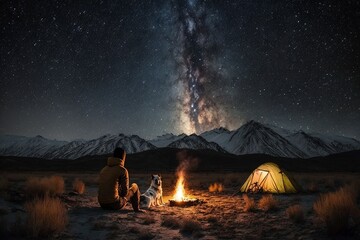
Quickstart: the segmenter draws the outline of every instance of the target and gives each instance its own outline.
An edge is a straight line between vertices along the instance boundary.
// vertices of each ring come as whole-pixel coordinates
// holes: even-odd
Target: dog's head
[[[159,187],[163,186],[162,185],[162,183],[161,176],[159,175],[152,175],[152,184],[154,184],[154,186]]]

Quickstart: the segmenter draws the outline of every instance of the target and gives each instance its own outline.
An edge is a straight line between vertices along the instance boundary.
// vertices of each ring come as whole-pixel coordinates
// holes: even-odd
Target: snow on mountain
[[[233,132],[228,130],[229,129],[224,128],[220,127],[222,128],[217,128],[200,134],[200,136],[207,140],[209,142],[214,142],[218,144],[224,148],[227,144],[230,137]]]
[[[224,149],[231,153],[236,154],[259,153],[264,153],[276,156],[297,157],[308,157],[321,156],[360,149],[360,142],[352,138],[337,136],[331,136],[315,133],[307,133],[300,131],[290,130],[267,124],[263,124],[253,121],[249,121],[237,130],[231,131],[222,128],[209,131],[200,135],[208,141],[212,141],[217,143]]]
[[[320,139],[324,142],[333,150],[332,153],[337,153],[349,151],[356,150],[360,149],[360,141],[356,140],[357,139],[347,137],[339,136],[331,136],[323,134],[317,133],[312,133],[311,135]]]
[[[8,137],[9,142],[7,147],[0,149],[0,154],[6,156],[15,156],[38,157],[43,157],[47,152],[52,151],[66,144],[66,141],[50,140],[39,135],[35,137],[18,137],[16,136]],[[6,145],[5,143],[2,145]]]
[[[167,134],[165,134],[154,139],[147,141],[149,142],[155,146],[158,147],[165,147],[174,142],[178,140],[184,138],[182,137],[188,136],[185,134],[175,135],[171,133]]]
[[[172,134],[166,134],[149,141],[143,139],[136,135],[128,136],[122,134],[114,135],[108,134],[92,140],[77,140],[69,142],[47,139],[41,136],[31,137],[4,135],[0,135],[0,155],[7,156],[16,156],[39,157],[51,159],[57,158],[62,159],[73,159],[88,155],[98,155],[111,153],[115,147],[123,147],[127,153],[134,153],[152,149],[156,149],[156,147],[167,147],[197,149],[211,149],[221,152],[227,152],[238,155],[245,154],[257,154],[259,153],[292,158],[321,156],[360,149],[360,142],[356,139],[339,136],[333,136],[316,133],[308,133],[301,131],[289,130],[274,126],[260,123],[253,121],[249,121],[236,130],[230,131],[224,128],[219,128],[205,132],[200,135],[193,134],[189,136],[185,134],[176,135]]]
[[[249,154],[260,153],[267,154],[275,156],[288,157],[294,158],[295,157],[306,157],[306,154],[293,145],[287,140],[277,133],[271,129],[259,123],[254,121],[250,121],[245,124],[233,133],[230,137],[226,146],[224,146],[225,150],[238,155],[243,154]]]
[[[23,142],[29,139],[29,137],[22,136],[10,135],[0,135],[0,153],[2,148],[3,149],[9,147],[14,144],[19,142]]]
[[[69,159],[73,153],[73,149],[74,149],[80,146],[86,142],[86,140],[74,140],[60,147],[53,150],[54,151],[49,151],[43,156],[44,158],[55,159]]]
[[[211,149],[216,151],[225,153],[226,151],[223,149],[217,144],[213,142],[209,142],[202,137],[195,134],[193,134],[189,136],[186,136],[168,145],[168,147],[175,148],[200,149]]]
[[[112,135],[108,134],[96,139],[87,141],[85,140],[78,140],[70,142],[51,140],[38,136],[32,138],[11,136],[1,137],[1,142],[4,147],[0,149],[0,155],[7,156],[15,156],[38,157],[52,159],[56,158],[63,159],[73,159],[88,155],[98,155],[112,153],[115,147],[123,147],[127,153],[133,153],[157,148],[143,139],[135,135],[130,136],[126,136],[122,134],[116,135]]]
[[[152,149],[155,149],[156,147],[150,143],[136,135],[127,136],[122,134],[116,135],[112,135],[108,134],[99,138],[83,142],[84,143],[72,142],[58,149],[52,153],[52,156],[48,156],[48,158],[54,158],[75,159],[83,156],[92,155],[100,155],[105,154],[112,153],[116,147],[121,147],[128,153],[134,153]]]
[[[298,148],[309,156],[311,157],[314,156],[319,156],[319,155],[323,156],[331,154],[336,152],[331,147],[330,148],[326,142],[319,138],[306,133],[302,131],[299,131],[294,133],[287,136],[286,139],[294,145],[298,147]]]

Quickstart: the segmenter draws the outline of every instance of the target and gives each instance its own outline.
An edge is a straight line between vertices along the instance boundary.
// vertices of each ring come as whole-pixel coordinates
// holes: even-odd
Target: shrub
[[[43,198],[36,198],[32,201],[25,204],[25,208],[27,212],[26,228],[29,236],[36,238],[41,237],[47,237],[54,233],[60,232],[64,230],[68,220],[67,211],[63,203],[59,199],[55,198],[51,198],[47,196]]]
[[[209,189],[209,192],[222,192],[224,188],[222,184],[218,183],[213,183],[215,184],[211,184],[208,189]]]
[[[354,191],[349,187],[345,187],[338,190],[338,191],[325,194],[321,195],[319,199],[315,202],[313,207],[316,213],[323,222],[325,222],[329,234],[338,234],[344,232],[348,229],[349,225],[349,220],[352,214],[356,214],[358,210],[355,201],[356,191]]]
[[[247,194],[243,194],[243,198],[245,202],[245,206],[244,211],[247,212],[255,211],[256,207],[255,202],[253,198],[249,198]]]
[[[304,221],[304,213],[301,206],[298,204],[296,205],[290,206],[290,207],[286,209],[286,214],[290,220],[291,219],[293,222],[297,223],[300,223]]]
[[[278,203],[277,199],[274,198],[273,195],[264,195],[259,201],[259,207],[266,211],[276,210],[278,207]]]
[[[79,179],[77,177],[73,182],[73,191],[79,193],[79,194],[83,194],[85,191],[85,183]]]
[[[29,197],[43,197],[47,195],[52,196],[60,195],[65,192],[64,191],[64,180],[62,177],[58,176],[53,176],[49,177],[42,177],[44,178],[31,177],[26,181],[25,186],[25,191]]]

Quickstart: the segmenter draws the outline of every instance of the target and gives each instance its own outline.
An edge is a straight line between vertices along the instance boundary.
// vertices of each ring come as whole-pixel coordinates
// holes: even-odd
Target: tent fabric
[[[269,162],[270,163],[265,163],[261,165],[253,171],[243,185],[240,190],[242,192],[259,192],[280,193],[295,193],[300,191],[300,187],[296,183],[285,171],[281,170],[277,164]]]

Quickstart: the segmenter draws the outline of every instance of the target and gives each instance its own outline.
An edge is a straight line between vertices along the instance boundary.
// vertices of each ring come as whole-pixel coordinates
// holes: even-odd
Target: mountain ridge
[[[112,152],[115,147],[122,147],[129,153],[135,153],[154,149],[167,147],[193,149],[209,149],[221,152],[226,152],[237,155],[252,154],[267,154],[272,156],[292,158],[309,158],[319,156],[323,156],[360,149],[360,143],[357,139],[339,136],[330,136],[325,134],[315,133],[309,133],[302,131],[289,130],[261,123],[251,120],[234,130],[229,130],[222,127],[207,131],[198,135],[194,134],[190,135],[182,134],[176,135],[171,133],[165,134],[154,139],[146,140],[136,135],[113,134],[106,134],[90,140],[85,140],[63,141],[46,139],[42,136],[28,137],[12,135],[0,135],[0,155],[7,156],[39,157],[49,159],[75,159],[84,156],[108,154]]]

